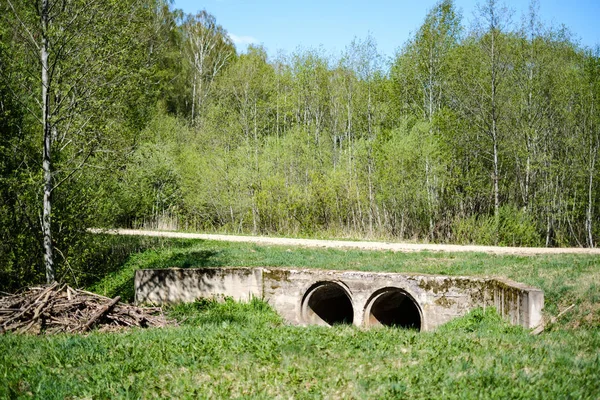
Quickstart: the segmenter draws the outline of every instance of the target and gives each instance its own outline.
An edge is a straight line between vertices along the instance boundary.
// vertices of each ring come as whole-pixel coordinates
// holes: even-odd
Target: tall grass
[[[283,325],[277,316],[265,303],[238,304],[227,300],[223,303],[204,302],[175,308],[170,313],[181,321],[182,326],[168,329],[137,330],[108,334],[92,333],[86,336],[62,335],[46,338],[8,335],[0,336],[0,397],[70,398],[369,398],[569,398],[594,399],[600,392],[600,354],[600,330],[557,331],[534,337],[521,328],[508,325],[492,310],[478,310],[433,332],[425,333],[389,328],[362,330],[349,326],[303,328]]]
[[[563,398],[596,399],[600,390],[600,269],[598,257],[574,255],[524,257],[461,253],[399,253],[350,250],[325,250],[204,241],[164,241],[156,248],[132,254],[120,269],[116,269],[92,287],[100,293],[132,295],[132,275],[136,268],[246,266],[265,266],[352,269],[360,270],[503,276],[541,287],[546,293],[546,316],[555,315],[566,306],[575,303],[576,307],[539,336],[533,336],[525,329],[507,324],[492,309],[476,310],[431,332],[420,332],[384,327],[366,331],[352,326],[318,327],[287,326],[268,304],[256,299],[248,303],[202,300],[169,308],[167,314],[178,322],[178,326],[163,329],[131,330],[118,333],[37,337],[8,334],[0,335],[0,398],[111,398],[301,398],[409,398],[424,399],[517,398],[536,399]]]
[[[126,300],[133,301],[133,277],[136,269],[177,267],[182,268],[234,266],[257,267],[262,266],[285,267],[298,267],[328,269],[438,274],[450,275],[497,276],[511,279],[541,288],[545,293],[547,318],[556,315],[566,307],[575,304],[575,308],[559,321],[563,324],[573,326],[600,326],[600,266],[600,257],[583,255],[501,256],[478,253],[447,253],[425,252],[410,253],[329,249],[315,249],[281,246],[260,246],[253,244],[195,240],[163,240],[157,248],[131,254],[121,268],[114,270],[91,286],[91,290],[111,297],[119,295]]]

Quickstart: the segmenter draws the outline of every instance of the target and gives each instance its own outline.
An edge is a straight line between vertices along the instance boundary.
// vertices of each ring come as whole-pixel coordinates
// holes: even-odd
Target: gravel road
[[[464,245],[387,242],[355,241],[284,238],[261,236],[245,236],[210,234],[201,234],[164,231],[157,231],[122,229],[108,230],[92,229],[91,232],[98,233],[106,233],[120,235],[147,236],[172,238],[214,240],[220,241],[254,243],[261,245],[300,246],[306,247],[321,248],[356,249],[364,250],[406,252],[430,251],[441,252],[481,252],[502,255],[533,255],[556,254],[579,254],[600,255],[600,249],[578,248],[542,248],[520,247],[508,247]]]

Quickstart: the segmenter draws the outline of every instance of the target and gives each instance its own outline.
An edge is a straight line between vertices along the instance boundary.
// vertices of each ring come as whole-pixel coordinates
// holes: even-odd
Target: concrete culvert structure
[[[478,307],[493,307],[506,319],[512,323],[530,329],[541,325],[545,294],[539,289],[505,279],[373,272],[261,267],[253,268],[211,268],[157,269],[137,270],[135,277],[136,303],[171,304],[181,302],[193,302],[199,298],[216,298],[231,297],[239,301],[249,301],[254,297],[264,299],[289,323],[300,325],[328,325],[346,323],[362,327],[377,326],[394,326],[429,331]]]
[[[344,324],[353,324],[354,312],[350,295],[347,290],[341,285],[335,282],[319,282],[308,289],[303,297],[301,306],[302,310],[302,316],[304,323],[309,324],[325,325]]]
[[[401,289],[394,287],[390,287],[381,289],[374,293],[368,302],[365,311],[365,322],[367,326],[390,326],[421,330],[422,324],[421,312],[417,303],[408,293]]]

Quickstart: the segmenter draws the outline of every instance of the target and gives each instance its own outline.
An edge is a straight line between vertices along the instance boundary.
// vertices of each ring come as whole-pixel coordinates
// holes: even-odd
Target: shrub
[[[453,230],[457,243],[466,244],[494,245],[507,246],[527,246],[534,247],[542,245],[541,235],[538,231],[533,218],[524,211],[512,206],[504,206],[500,208],[499,217],[499,224],[496,228],[496,221],[494,216],[480,215],[473,215],[466,218],[456,220],[453,225]]]

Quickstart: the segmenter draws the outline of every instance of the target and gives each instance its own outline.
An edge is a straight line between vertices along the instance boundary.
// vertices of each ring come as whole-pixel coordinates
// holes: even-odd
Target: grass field
[[[252,244],[194,240],[173,240],[163,239],[155,243],[155,249],[135,253],[118,269],[91,286],[92,291],[112,297],[118,295],[128,301],[133,301],[133,281],[134,271],[141,268],[250,266],[299,267],[328,269],[425,273],[432,274],[504,277],[542,288],[545,293],[546,314],[552,316],[575,303],[575,308],[561,319],[562,325],[581,326],[600,326],[600,257],[591,255],[505,256],[499,256],[482,253],[441,253],[437,252],[397,253],[386,251],[372,251],[304,248],[277,246],[260,246]]]
[[[573,303],[575,308],[539,336],[533,336],[526,330],[508,325],[491,310],[477,310],[432,332],[421,333],[391,328],[381,328],[367,331],[348,326],[300,328],[285,325],[269,306],[258,300],[245,304],[204,301],[168,309],[169,315],[181,322],[179,326],[166,329],[133,330],[119,333],[38,337],[0,335],[0,398],[75,398],[465,398],[599,398],[600,391],[600,258],[591,256],[506,257],[482,254],[402,253],[306,249],[199,241],[163,241],[156,249],[132,254],[123,266],[95,284],[92,289],[100,293],[132,297],[132,272],[138,268],[214,266],[280,266],[433,273],[453,275],[487,275],[502,276],[540,287],[546,292],[546,315],[550,317]]]

